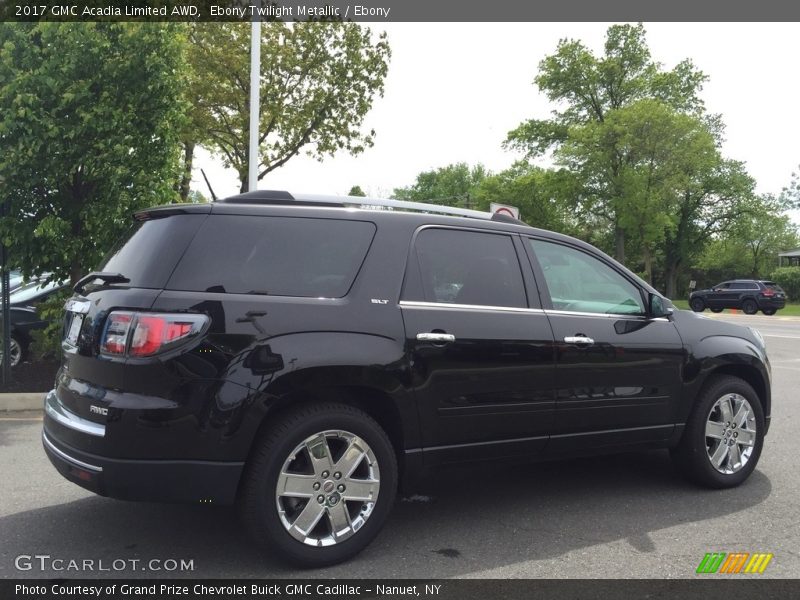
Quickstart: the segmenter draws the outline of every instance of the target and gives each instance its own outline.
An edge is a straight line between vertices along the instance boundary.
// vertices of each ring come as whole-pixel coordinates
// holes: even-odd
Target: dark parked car
[[[763,280],[734,280],[721,283],[709,289],[698,290],[690,293],[689,304],[694,312],[703,312],[707,307],[713,312],[718,313],[725,309],[738,309],[749,315],[755,314],[760,310],[766,315],[774,315],[778,309],[784,308],[786,301],[786,295],[781,287],[774,282]]]
[[[421,472],[448,464],[489,460],[509,461],[667,447],[686,476],[703,485],[722,489],[740,484],[755,470],[770,423],[770,368],[763,340],[756,330],[677,311],[653,288],[594,247],[570,237],[530,227],[511,218],[474,211],[395,201],[253,192],[210,204],[164,206],[136,213],[136,225],[96,272],[83,279],[66,305],[62,366],[47,400],[42,443],[52,463],[64,477],[98,494],[127,499],[239,505],[248,532],[279,556],[302,565],[328,565],[355,555],[379,533],[394,503],[399,482],[408,490]]]
[[[32,331],[47,327],[47,321],[43,320],[38,311],[38,306],[53,294],[65,287],[64,282],[47,282],[40,278],[23,283],[11,292],[9,296],[10,303],[11,337],[10,355],[12,367],[18,365],[27,355],[29,346],[32,341]],[[2,359],[2,349],[0,345],[0,362]]]

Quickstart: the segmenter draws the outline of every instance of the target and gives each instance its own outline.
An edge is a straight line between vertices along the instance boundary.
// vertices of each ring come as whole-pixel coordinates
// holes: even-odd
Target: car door
[[[736,307],[738,296],[738,292],[732,289],[732,282],[724,282],[713,287],[707,298],[707,304],[709,308],[721,308]]]
[[[547,451],[558,452],[596,447],[646,443],[667,439],[673,432],[681,386],[681,373],[684,353],[681,338],[670,318],[647,318],[645,307],[645,293],[632,279],[599,254],[565,243],[525,237],[545,310],[550,321],[555,337],[557,403],[555,426]]]
[[[400,304],[406,332],[406,350],[420,416],[425,464],[536,454],[542,450],[552,427],[555,407],[552,328],[539,305],[530,269],[523,274],[519,257],[525,254],[518,237],[503,233],[456,228],[424,227],[414,235]]]

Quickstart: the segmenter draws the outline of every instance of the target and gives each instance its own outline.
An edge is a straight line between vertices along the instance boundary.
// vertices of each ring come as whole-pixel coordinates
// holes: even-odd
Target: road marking
[[[776,338],[789,339],[800,339],[800,336],[780,335],[773,334],[769,334],[761,332],[761,335],[764,337]]]
[[[0,421],[43,421],[42,417],[0,417]]]

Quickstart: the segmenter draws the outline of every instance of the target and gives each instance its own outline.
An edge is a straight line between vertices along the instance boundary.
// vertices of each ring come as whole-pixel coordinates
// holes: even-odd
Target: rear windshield
[[[152,288],[163,288],[185,248],[207,215],[174,215],[134,224],[128,232],[108,254],[98,270],[107,272],[120,273],[129,279],[131,287]]]
[[[767,281],[763,281],[764,286],[769,289],[773,289],[773,290],[782,292],[783,291],[781,287],[777,284],[775,282]]]
[[[368,222],[327,219],[213,215],[203,225],[184,255],[166,287],[171,290],[200,291],[223,293],[243,293],[288,296],[336,298],[347,294],[363,262],[376,230],[374,224]]]

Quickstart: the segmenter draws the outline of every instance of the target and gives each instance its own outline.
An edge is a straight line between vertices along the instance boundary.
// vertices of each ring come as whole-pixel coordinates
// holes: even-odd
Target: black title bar
[[[676,598],[709,600],[751,597],[761,600],[795,598],[800,596],[800,580],[785,580],[743,576],[700,576],[689,580],[594,580],[578,579],[550,580],[468,580],[324,580],[304,579],[288,580],[174,579],[166,580],[126,579],[63,579],[59,580],[7,579],[0,581],[0,599],[83,600],[89,599],[108,600],[273,600],[279,598],[302,600],[357,600],[375,598],[398,600],[485,600],[489,599],[508,600],[580,599],[587,600],[619,599],[634,600],[655,600]]]
[[[521,22],[590,21],[800,21],[800,3],[783,0],[672,0],[668,2],[653,0],[560,0],[556,1],[506,0],[366,0],[359,2],[336,0],[194,0],[85,0],[74,2],[67,0],[0,0],[0,21],[96,21],[100,20],[131,21],[275,21],[335,20],[369,22]]]

